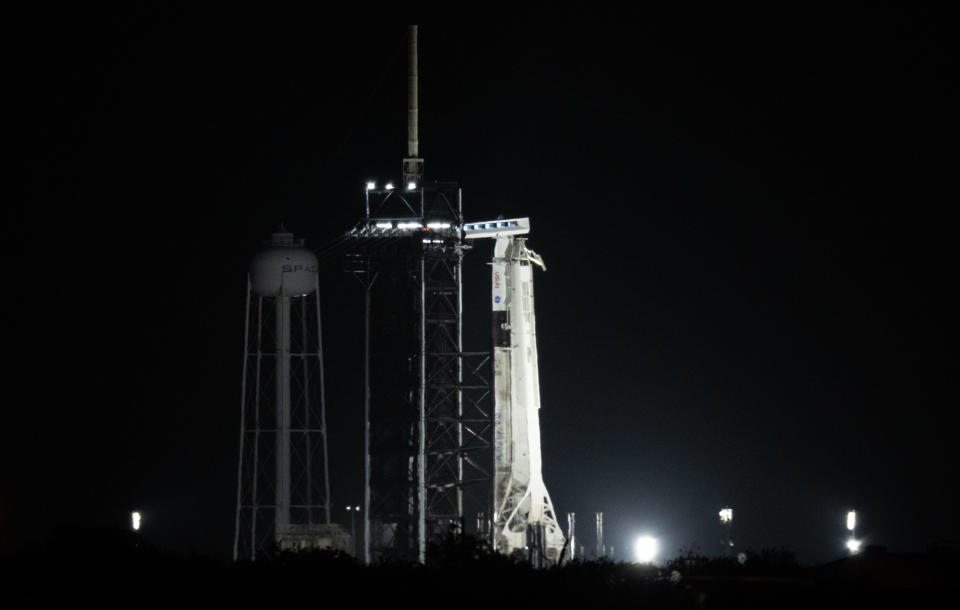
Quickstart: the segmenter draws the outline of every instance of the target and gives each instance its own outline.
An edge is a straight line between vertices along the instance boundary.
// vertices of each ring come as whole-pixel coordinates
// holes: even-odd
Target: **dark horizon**
[[[952,177],[955,89],[946,16],[933,11],[851,8],[836,12],[600,10],[588,16],[544,5],[501,16],[441,8],[415,16],[421,27],[421,147],[428,179],[459,181],[468,220],[530,216],[530,245],[548,264],[536,277],[544,477],[558,513],[577,512],[578,537],[591,550],[594,511],[604,511],[606,537],[620,560],[641,532],[660,536],[663,558],[695,545],[705,554],[719,554],[718,509],[733,506],[736,550],[782,547],[811,563],[843,556],[844,513],[854,507],[864,542],[907,551],[960,537],[953,515],[950,411],[957,402],[956,231]],[[405,35],[410,16],[394,10],[257,13],[151,7],[16,14],[17,43],[13,71],[15,167],[23,187],[5,206],[5,260],[12,271],[5,306],[14,365],[10,371],[0,523],[3,545],[30,544],[58,523],[122,525],[134,508],[144,512],[144,537],[164,547],[228,556],[233,534],[246,261],[281,221],[317,251],[358,222],[365,182],[398,178],[405,149]],[[361,498],[360,289],[329,257],[322,275],[334,518],[350,526],[344,507]],[[489,349],[488,244],[479,244],[465,262],[465,339],[468,349]]]

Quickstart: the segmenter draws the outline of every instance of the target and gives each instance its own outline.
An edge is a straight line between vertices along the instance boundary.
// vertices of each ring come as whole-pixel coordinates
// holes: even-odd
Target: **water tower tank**
[[[285,296],[289,297],[302,296],[313,292],[317,285],[318,262],[315,253],[304,247],[302,239],[294,239],[293,235],[281,227],[252,259],[250,265],[251,288],[255,294],[266,297]]]
[[[234,557],[252,560],[279,549],[336,547],[346,551],[348,536],[332,536],[338,532],[330,523],[329,481],[327,461],[323,371],[317,257],[281,225],[250,261],[246,310],[240,452]]]

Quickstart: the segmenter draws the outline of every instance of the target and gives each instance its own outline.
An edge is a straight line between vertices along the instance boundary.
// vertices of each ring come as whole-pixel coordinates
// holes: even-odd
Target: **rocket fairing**
[[[538,564],[557,563],[565,541],[543,479],[539,418],[540,401],[533,288],[532,265],[545,267],[540,256],[526,247],[525,239],[501,233],[496,236],[494,259],[492,263],[492,309],[494,348],[494,452],[495,470],[494,493],[494,549],[507,554],[529,554]]]

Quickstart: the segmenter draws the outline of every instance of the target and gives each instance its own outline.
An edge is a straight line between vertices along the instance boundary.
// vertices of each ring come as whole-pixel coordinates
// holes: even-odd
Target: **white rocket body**
[[[492,272],[492,304],[494,324],[495,465],[493,539],[495,549],[508,555],[518,551],[540,563],[557,563],[565,541],[543,479],[539,417],[540,399],[532,269],[533,263],[545,268],[539,255],[526,248],[525,239],[502,234],[497,235]]]

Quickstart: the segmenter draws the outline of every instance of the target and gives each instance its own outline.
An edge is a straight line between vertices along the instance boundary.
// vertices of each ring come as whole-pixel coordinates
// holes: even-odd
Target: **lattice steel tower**
[[[456,183],[423,181],[423,160],[419,155],[417,80],[417,27],[411,25],[409,52],[408,147],[400,184],[367,184],[362,221],[348,234],[352,244],[347,267],[364,287],[364,383],[365,441],[364,558],[367,562],[384,556],[424,561],[428,539],[464,527],[464,515],[473,510],[489,513],[489,462],[491,414],[484,406],[489,399],[490,352],[464,353],[462,337],[462,260],[466,250],[461,231],[463,216],[461,190]]]

